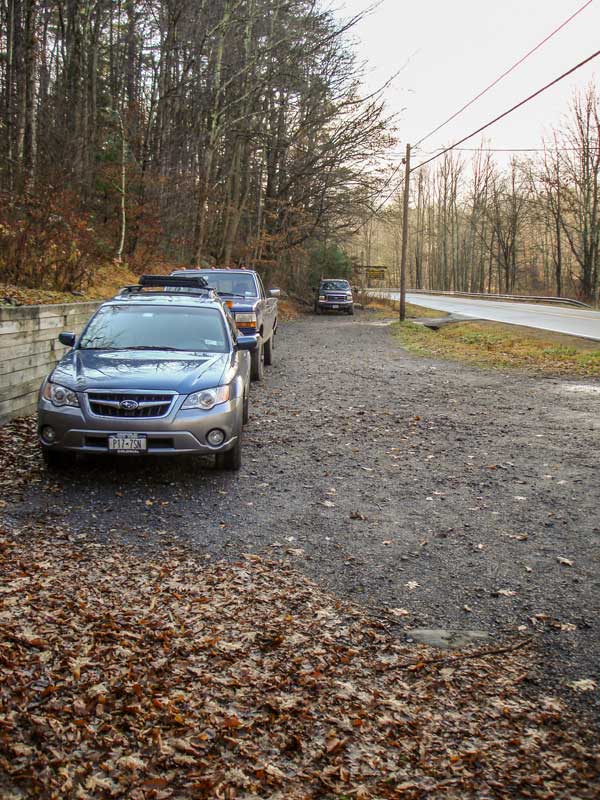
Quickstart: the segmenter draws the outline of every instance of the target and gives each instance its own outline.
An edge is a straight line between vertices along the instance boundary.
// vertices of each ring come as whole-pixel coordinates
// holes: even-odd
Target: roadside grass
[[[442,318],[448,316],[447,312],[434,309],[410,303],[406,303],[406,316],[410,319],[417,319],[426,318],[430,319],[437,318]],[[399,302],[391,300],[377,299],[367,305],[366,310],[377,312],[379,317],[390,318],[390,312],[398,313],[399,309]]]
[[[447,317],[448,316],[447,312],[426,307],[410,303],[406,303],[406,316],[409,318],[419,319],[420,318],[426,318],[430,319]],[[394,308],[399,310],[399,303],[395,303]]]
[[[450,324],[434,331],[410,322],[392,325],[392,333],[408,350],[418,355],[440,357],[487,367],[524,369],[550,375],[569,375],[581,377],[600,377],[600,343],[576,337],[523,327],[484,321]]]

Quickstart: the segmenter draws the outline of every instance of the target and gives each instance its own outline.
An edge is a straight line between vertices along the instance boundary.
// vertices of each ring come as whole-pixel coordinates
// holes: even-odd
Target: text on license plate
[[[146,435],[134,433],[120,433],[108,436],[108,450],[113,451],[131,453],[139,452],[147,450],[147,440]]]
[[[336,309],[338,308],[338,304],[332,304],[332,309]]]

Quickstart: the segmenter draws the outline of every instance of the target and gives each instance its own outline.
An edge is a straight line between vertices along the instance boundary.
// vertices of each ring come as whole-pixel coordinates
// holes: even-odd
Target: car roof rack
[[[196,288],[209,288],[208,283],[204,277],[200,275],[178,276],[168,275],[170,276],[142,275],[139,280],[139,285],[145,287],[170,286]]]
[[[120,290],[119,296],[140,293],[145,289],[154,289],[161,290],[153,293],[164,293],[165,290],[177,288],[179,293],[190,294],[201,294],[208,297],[215,297],[214,291],[208,284],[207,279],[200,275],[178,276],[142,275],[139,280],[138,284],[126,286]]]

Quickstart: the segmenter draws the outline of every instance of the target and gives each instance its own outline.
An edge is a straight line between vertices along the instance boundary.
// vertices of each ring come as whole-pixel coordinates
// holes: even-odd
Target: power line
[[[541,94],[591,61],[600,54],[600,50],[597,51],[582,61],[541,88],[479,128],[433,156],[414,167],[413,171],[422,167],[439,157],[452,150],[482,132]]]
[[[539,152],[565,152],[582,151],[586,149],[582,147],[561,147],[513,148],[483,148],[454,148],[460,152]]]
[[[504,148],[500,147],[485,147],[466,148],[457,147],[453,149],[459,152],[507,152],[505,153],[520,152],[578,152],[588,149],[583,147],[509,147]],[[444,149],[439,147],[437,150],[425,152],[421,155],[436,155]],[[396,158],[405,158],[405,153],[390,153],[389,156]],[[592,147],[597,145],[593,142]]]
[[[506,111],[496,117],[492,120],[450,146],[440,151],[410,170],[412,172],[424,166],[432,161],[448,152],[457,148],[462,144],[488,128],[542,93],[594,59],[600,54],[600,49],[590,56],[573,67]],[[396,184],[393,188],[373,211],[369,219],[373,218],[383,207],[398,189],[399,184]],[[402,160],[394,169],[389,177],[383,185],[382,190],[388,186],[393,178],[403,166]]]
[[[481,91],[451,116],[423,137],[416,143],[415,147],[419,145],[424,141],[429,138],[452,121],[499,83],[551,39],[591,4],[594,0],[586,0],[588,1],[564,21],[533,48],[530,50],[490,84]]]

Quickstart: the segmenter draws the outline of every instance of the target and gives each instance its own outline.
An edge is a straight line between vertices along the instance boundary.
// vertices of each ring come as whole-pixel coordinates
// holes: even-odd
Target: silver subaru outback
[[[44,459],[49,466],[64,466],[76,453],[127,455],[215,454],[217,468],[235,470],[241,466],[241,428],[247,420],[250,376],[250,354],[258,345],[256,336],[240,336],[227,309],[201,277],[142,276],[139,285],[124,288],[116,298],[102,304],[78,338],[72,333],[60,333],[59,340],[71,348],[41,385],[38,407],[38,433]]]

